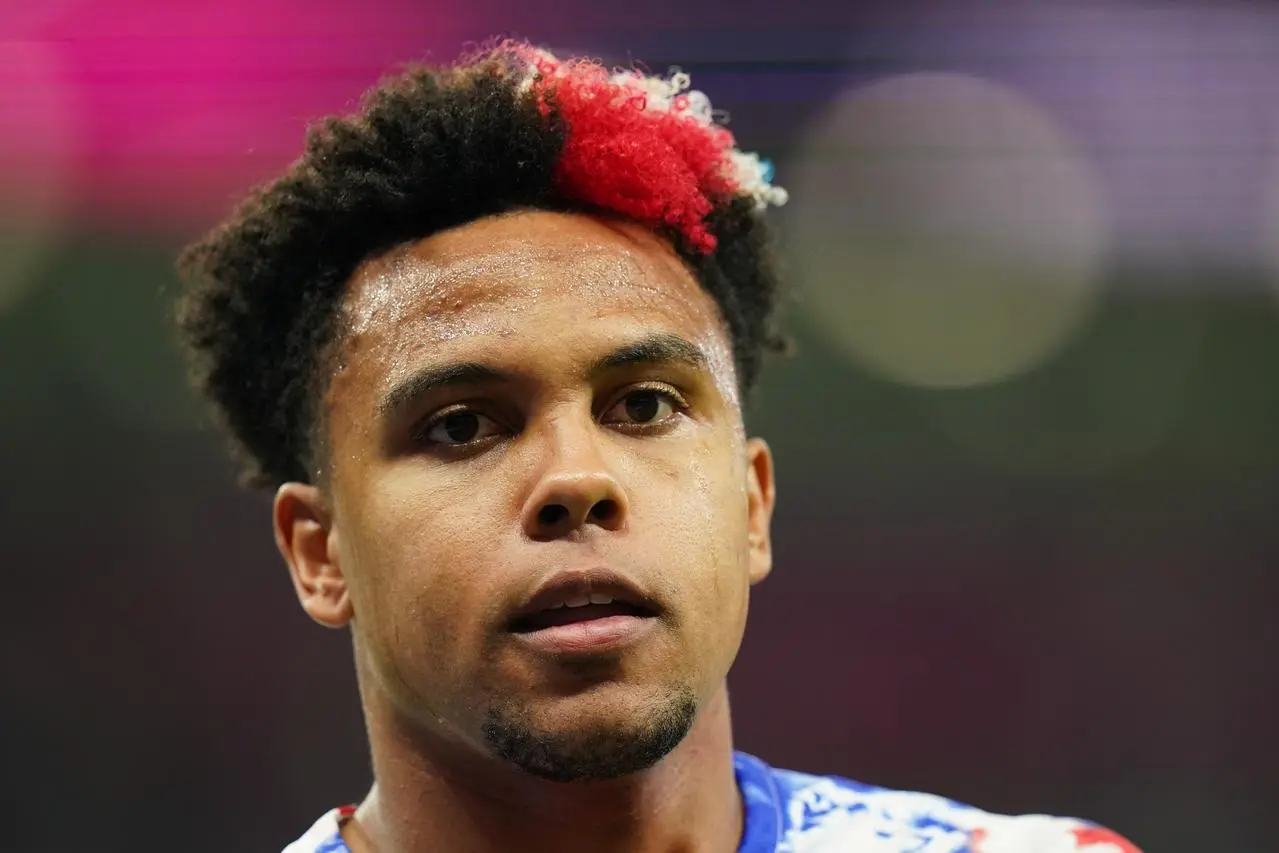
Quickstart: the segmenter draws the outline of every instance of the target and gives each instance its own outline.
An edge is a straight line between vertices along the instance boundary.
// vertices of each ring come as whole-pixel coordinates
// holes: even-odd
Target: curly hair
[[[342,335],[341,303],[348,280],[361,262],[412,240],[489,216],[524,209],[620,215],[647,225],[668,240],[718,306],[731,338],[739,384],[745,397],[756,382],[764,352],[785,347],[772,326],[779,290],[761,199],[727,177],[746,155],[731,148],[733,138],[717,124],[685,115],[688,99],[642,122],[635,115],[656,112],[648,101],[679,89],[654,90],[652,77],[611,75],[596,63],[563,63],[526,45],[505,43],[449,67],[414,66],[369,91],[355,116],[329,118],[309,132],[304,152],[280,178],[254,190],[229,219],[182,252],[177,265],[187,285],[177,302],[176,322],[194,386],[208,399],[243,465],[243,484],[271,488],[288,481],[313,482],[322,468],[320,402],[327,386],[326,362]]]

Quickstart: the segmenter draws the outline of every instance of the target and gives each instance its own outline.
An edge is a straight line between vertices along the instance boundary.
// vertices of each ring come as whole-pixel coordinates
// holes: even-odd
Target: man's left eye
[[[606,413],[603,419],[605,423],[619,423],[637,425],[660,423],[672,417],[681,406],[682,402],[673,394],[655,389],[638,389],[628,393]]]

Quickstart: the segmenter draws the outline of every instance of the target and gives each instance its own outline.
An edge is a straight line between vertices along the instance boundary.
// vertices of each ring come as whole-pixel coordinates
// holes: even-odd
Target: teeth
[[[600,593],[592,593],[588,595],[580,595],[555,604],[546,609],[551,610],[560,609],[565,607],[574,608],[585,606],[589,604],[594,604],[599,605],[612,603],[614,600],[611,596]]]

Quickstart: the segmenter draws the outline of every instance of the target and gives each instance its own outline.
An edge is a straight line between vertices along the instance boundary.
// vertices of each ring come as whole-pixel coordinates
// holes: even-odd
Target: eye
[[[610,423],[635,426],[647,426],[661,424],[671,419],[679,411],[685,407],[684,402],[673,392],[655,388],[638,388],[629,392],[610,408],[603,417],[604,423]]]
[[[423,439],[432,444],[456,447],[474,443],[500,433],[500,428],[491,418],[470,409],[456,409],[444,413],[433,419],[421,433]]]

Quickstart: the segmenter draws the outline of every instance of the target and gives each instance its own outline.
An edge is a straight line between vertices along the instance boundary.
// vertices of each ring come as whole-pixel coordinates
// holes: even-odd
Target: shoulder
[[[831,853],[856,849],[873,853],[1083,853],[1140,853],[1139,849],[1113,832],[1081,820],[1043,815],[1001,816],[933,794],[886,789],[835,776],[819,776],[769,768],[765,768],[776,812],[776,850],[782,853]]]

